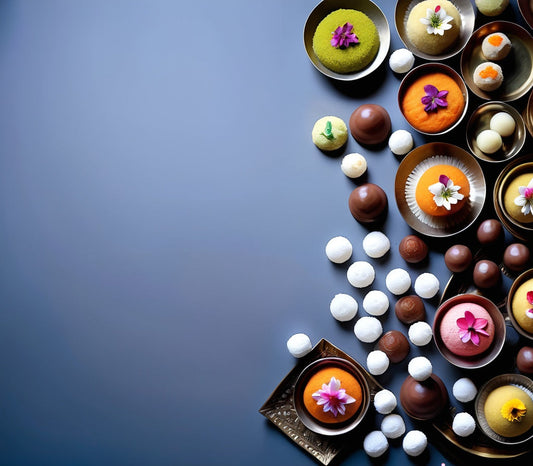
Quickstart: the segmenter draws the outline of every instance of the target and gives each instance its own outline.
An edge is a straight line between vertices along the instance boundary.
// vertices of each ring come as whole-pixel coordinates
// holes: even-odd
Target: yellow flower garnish
[[[504,404],[501,410],[502,416],[507,420],[511,422],[521,422],[522,418],[526,415],[527,410],[525,404],[520,400],[515,398],[508,401]]]

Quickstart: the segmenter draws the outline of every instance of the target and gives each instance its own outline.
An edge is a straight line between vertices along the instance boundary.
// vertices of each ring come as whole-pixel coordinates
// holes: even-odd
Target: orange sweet
[[[422,211],[429,215],[436,216],[445,216],[453,214],[457,212],[463,207],[467,200],[470,192],[470,186],[467,178],[463,172],[456,166],[440,164],[431,167],[424,172],[418,181],[415,192],[415,198],[418,205]],[[443,206],[437,206],[433,198],[434,196],[429,190],[429,186],[439,182],[440,175],[444,175],[453,181],[454,185],[462,187],[458,192],[464,196],[463,200],[458,200],[457,204],[452,204],[449,211]]]
[[[362,390],[361,386],[354,376],[340,368],[331,366],[320,370],[313,374],[307,384],[304,390],[303,399],[304,405],[311,416],[321,422],[329,424],[344,422],[354,416],[359,409],[363,400]],[[323,406],[317,404],[317,402],[311,395],[322,388],[323,384],[328,384],[333,376],[341,382],[341,389],[345,389],[347,394],[355,399],[355,402],[345,405],[345,415],[338,414],[336,417],[329,411],[324,413]]]
[[[487,39],[490,44],[496,47],[500,46],[503,40],[502,36],[498,35],[499,34],[496,34],[489,36],[488,39]]]

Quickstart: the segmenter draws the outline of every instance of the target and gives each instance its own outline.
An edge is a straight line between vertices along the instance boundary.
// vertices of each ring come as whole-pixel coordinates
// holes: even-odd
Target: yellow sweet
[[[503,204],[506,211],[513,219],[520,223],[527,224],[533,223],[533,214],[531,213],[524,215],[521,211],[521,207],[515,204],[515,200],[519,193],[518,188],[521,186],[527,186],[533,177],[533,173],[529,172],[530,173],[524,173],[511,180],[504,194]]]
[[[533,308],[533,305],[528,302],[527,298],[527,294],[529,291],[533,291],[533,278],[523,283],[516,291],[513,296],[511,308],[514,317],[519,326],[525,331],[533,334],[533,318],[528,317],[526,313],[527,310]]]
[[[485,417],[490,428],[499,435],[509,438],[516,437],[525,433],[533,426],[533,401],[527,393],[518,387],[511,385],[506,385],[497,388],[490,393],[485,401],[484,410]],[[523,406],[525,406],[525,414],[521,411]]]

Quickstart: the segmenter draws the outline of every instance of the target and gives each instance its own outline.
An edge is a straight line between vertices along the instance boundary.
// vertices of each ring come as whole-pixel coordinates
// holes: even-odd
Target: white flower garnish
[[[526,215],[533,212],[533,177],[527,186],[520,186],[518,189],[520,195],[515,198],[514,201],[515,205],[522,207],[521,210],[522,214]]]
[[[445,10],[439,5],[437,5],[434,10],[427,8],[426,18],[420,18],[420,22],[421,22],[428,27],[426,29],[428,34],[444,35],[444,31],[452,28],[452,25],[447,23],[453,20],[453,17],[447,15]]]
[[[433,200],[438,207],[444,206],[448,210],[450,210],[452,204],[457,204],[458,200],[462,200],[465,196],[458,192],[461,188],[460,186],[454,185],[453,181],[445,175],[440,175],[439,182],[428,187],[429,191],[434,195]]]

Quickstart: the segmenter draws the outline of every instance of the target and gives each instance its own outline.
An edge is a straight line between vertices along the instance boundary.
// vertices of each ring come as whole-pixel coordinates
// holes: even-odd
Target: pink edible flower
[[[321,389],[311,395],[319,406],[323,405],[323,411],[326,412],[330,411],[336,418],[338,413],[345,415],[345,405],[355,402],[355,399],[347,394],[346,393],[345,389],[341,389],[341,384],[339,380],[334,377],[333,376],[328,384],[323,384]]]
[[[489,334],[483,329],[487,326],[488,322],[486,319],[480,318],[475,318],[473,314],[469,311],[465,311],[464,317],[457,319],[456,323],[460,330],[459,335],[463,343],[466,343],[471,340],[473,344],[477,346],[479,345],[480,339],[479,334],[489,336]]]
[[[337,27],[333,34],[331,41],[331,45],[336,48],[347,48],[351,43],[355,44],[359,43],[358,38],[353,31],[353,25],[348,22],[341,26]]]
[[[529,304],[533,305],[533,291],[529,291],[526,296]],[[530,318],[533,318],[533,308],[529,308],[531,309],[526,310],[526,316]]]

